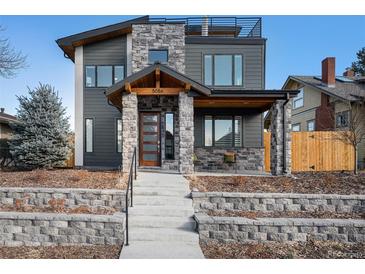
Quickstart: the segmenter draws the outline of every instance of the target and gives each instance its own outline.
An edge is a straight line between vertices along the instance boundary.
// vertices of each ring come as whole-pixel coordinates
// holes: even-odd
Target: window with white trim
[[[298,124],[293,124],[292,126],[292,130],[293,132],[297,132],[301,131],[301,127],[300,123],[296,123]]]
[[[315,129],[315,120],[311,120],[307,121],[307,131],[314,131]]]
[[[298,94],[293,100],[293,109],[300,108],[298,107],[303,107],[304,105],[304,88],[301,88],[299,93]]]

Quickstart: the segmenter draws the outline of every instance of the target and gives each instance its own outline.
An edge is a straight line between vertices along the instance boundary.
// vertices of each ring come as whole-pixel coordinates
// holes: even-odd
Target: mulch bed
[[[111,215],[115,213],[116,211],[115,209],[107,208],[93,208],[86,206],[79,206],[74,208],[56,207],[47,206],[43,207],[31,206],[24,206],[20,207],[12,206],[0,206],[0,212],[29,212],[50,213],[54,213],[77,214],[86,214],[107,215]]]
[[[276,177],[250,176],[193,176],[187,177],[189,180],[191,189],[195,188],[203,192],[256,192],[295,193],[307,193],[330,194],[365,194],[365,173],[361,173],[356,175],[350,173],[332,172],[305,172],[294,174],[295,177],[280,176]]]
[[[229,243],[225,244],[216,242],[212,242],[208,244],[201,243],[200,245],[206,258],[215,259],[291,259],[289,258],[298,259],[341,259],[365,259],[365,243],[352,244],[348,244],[330,241],[323,241],[309,240],[308,242],[302,243],[252,243],[248,244],[240,243]]]
[[[239,211],[241,210],[231,211],[216,210],[214,211],[209,211],[206,213],[210,216],[236,217],[243,217],[251,219],[264,218],[310,218],[333,219],[365,219],[365,213],[340,213],[330,212],[316,211],[312,212],[302,211],[296,212],[298,211],[283,211],[263,212],[257,211],[253,212],[249,211]]]
[[[93,246],[63,246],[41,247],[0,247],[0,259],[118,259],[121,250],[121,246],[111,245],[95,245]]]
[[[126,185],[125,180],[120,180],[118,171],[94,171],[70,169],[55,169],[53,170],[43,170],[21,171],[15,171],[11,170],[7,171],[0,171],[0,187],[40,187],[71,188],[79,188],[102,189],[125,189]]]

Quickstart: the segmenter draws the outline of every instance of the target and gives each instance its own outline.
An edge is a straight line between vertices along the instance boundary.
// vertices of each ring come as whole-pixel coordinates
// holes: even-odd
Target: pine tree
[[[357,55],[357,61],[353,62],[352,64],[352,68],[354,72],[363,76],[365,76],[365,47],[364,47],[358,51],[356,55]]]
[[[49,85],[40,84],[34,90],[28,89],[30,97],[22,96],[17,97],[20,105],[17,111],[17,117],[20,123],[14,126],[15,133],[10,144],[10,149],[16,164],[19,166],[30,168],[50,168],[56,166],[62,166],[68,155],[70,147],[68,140],[70,129],[68,118],[66,115],[66,108],[62,107],[62,102],[55,91],[53,87]]]

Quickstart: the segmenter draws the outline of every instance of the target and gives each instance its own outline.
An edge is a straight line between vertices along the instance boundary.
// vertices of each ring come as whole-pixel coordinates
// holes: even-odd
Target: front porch
[[[118,108],[122,115],[122,163],[123,171],[128,171],[134,146],[137,148],[137,163],[141,169],[148,169],[177,172],[185,174],[189,174],[195,172],[215,172],[244,174],[248,171],[260,173],[265,170],[263,140],[262,113],[277,103],[278,99],[289,98],[288,92],[212,90],[190,79],[184,75],[166,66],[157,63],[129,76],[106,91],[108,102]]]

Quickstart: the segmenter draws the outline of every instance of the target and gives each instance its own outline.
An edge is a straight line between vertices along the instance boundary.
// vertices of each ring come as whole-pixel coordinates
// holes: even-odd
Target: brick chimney
[[[347,68],[345,72],[344,71],[343,76],[348,77],[354,77],[355,75],[354,71],[350,68]]]
[[[326,57],[322,62],[322,83],[327,86],[330,87],[334,87],[335,85],[335,57]]]

